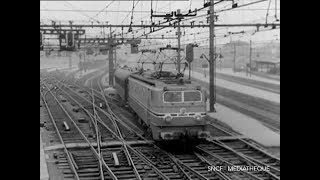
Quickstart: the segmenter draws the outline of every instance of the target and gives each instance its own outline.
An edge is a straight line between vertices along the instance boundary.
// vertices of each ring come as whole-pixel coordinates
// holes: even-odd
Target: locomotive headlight
[[[172,121],[172,117],[170,116],[165,116],[164,119],[166,123],[168,123]]]
[[[201,116],[200,115],[196,115],[195,118],[198,122],[199,121],[201,120]]]
[[[181,108],[180,110],[180,114],[183,115],[187,114],[186,113],[186,108]]]

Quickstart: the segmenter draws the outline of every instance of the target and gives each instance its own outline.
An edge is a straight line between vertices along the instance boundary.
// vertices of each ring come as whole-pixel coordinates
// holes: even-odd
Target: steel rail
[[[258,149],[252,145],[247,142],[243,140],[238,138],[240,140],[249,146],[255,149],[256,150],[258,150],[260,152],[262,150]],[[233,150],[234,149],[229,149],[229,150],[234,152],[237,154],[239,153],[237,152],[236,152]],[[233,135],[229,132],[226,132],[224,129],[223,131],[225,132],[228,134]],[[265,152],[264,151],[265,154],[270,156],[273,157],[271,155]],[[135,132],[138,136],[139,134]],[[216,128],[218,128],[218,127],[213,126]],[[212,124],[209,125],[214,126]],[[218,129],[220,129],[223,130],[221,128]],[[101,85],[100,88],[101,90]],[[223,145],[225,146],[224,143]],[[247,155],[243,155],[245,156]],[[246,157],[242,157],[244,158]],[[250,158],[249,156],[248,158]],[[104,97],[105,99],[105,96]],[[112,110],[111,111],[112,113]]]
[[[68,89],[79,96],[79,95],[70,88],[64,83],[60,82],[60,83],[64,85],[64,87],[68,88]],[[126,122],[128,123],[135,128],[139,130],[139,128],[131,122],[130,121]],[[116,117],[116,118],[120,119],[119,117],[112,112],[112,116]],[[102,96],[103,96],[103,94],[95,90],[94,91],[98,94]],[[84,88],[79,86],[79,85],[73,83],[73,85],[75,85],[80,88]],[[109,98],[115,99],[113,97],[109,97],[108,95],[108,99]],[[89,94],[89,93],[86,89],[85,91]],[[121,125],[126,126],[126,123],[125,125],[123,124]],[[110,102],[109,102],[111,104],[115,104]],[[82,96],[79,97],[83,98]]]
[[[235,165],[231,163],[224,159],[219,157],[214,154],[207,151],[199,147],[195,147],[199,150],[213,157],[221,162],[230,166],[234,166]],[[242,171],[240,172],[248,176],[258,180],[264,180],[260,178],[259,177],[245,171]],[[196,152],[193,153],[198,156],[199,154]],[[209,160],[208,162],[206,159],[207,163],[211,164]]]
[[[178,166],[178,167],[182,169],[186,175],[187,175],[185,171],[183,170],[181,166],[182,166],[195,175],[200,179],[205,180],[210,180],[203,175],[193,169],[188,165],[187,165],[172,155],[170,154],[168,154],[171,159],[173,159]],[[192,178],[189,176],[187,176],[191,178],[188,179],[190,179]],[[224,179],[227,180],[229,179]]]
[[[263,154],[272,158],[280,162],[280,159],[269,153],[264,150],[259,148],[252,144],[240,138],[236,138],[237,139],[242,142],[246,145],[258,151],[263,153]],[[217,125],[210,124],[209,125],[222,131],[225,133],[231,135],[229,136],[234,136],[236,137],[236,135],[231,132],[230,132],[226,130],[216,126]],[[208,140],[208,139],[206,140],[210,142],[212,140]],[[219,141],[221,143],[225,145],[223,142]],[[217,139],[216,141],[218,141]]]
[[[129,148],[138,156],[147,164],[160,176],[164,179],[169,180],[169,178],[164,175],[158,168],[149,163],[149,160],[146,159],[142,156],[134,149],[129,145],[128,145],[126,141],[121,139],[117,134],[104,123],[102,119],[98,116],[97,118],[98,122],[114,135],[117,139],[123,143]],[[61,90],[71,99],[86,112],[89,116],[93,117],[93,114],[91,113],[82,105],[64,90],[60,89]],[[97,109],[99,107],[95,105],[94,105]],[[132,163],[134,163],[133,160]],[[89,100],[88,102],[90,103]]]
[[[125,124],[119,119],[114,119],[118,122],[133,132],[142,139],[146,141],[148,144],[153,146],[168,156],[172,159],[172,157],[175,157],[169,153],[162,150],[157,146],[153,143],[147,142],[147,139],[146,139],[140,134],[133,130]],[[188,166],[178,159],[177,158],[175,162],[173,159],[173,163],[174,161],[180,169],[181,167],[178,163],[178,162],[184,166],[184,167],[188,167]],[[203,179],[203,176],[194,170],[192,170],[189,166],[189,170],[190,170],[201,179]],[[102,113],[106,113],[104,110],[99,107],[95,105],[97,109],[100,109]],[[224,179],[225,175],[216,174],[218,175],[222,178]],[[90,103],[89,101],[81,96],[77,95],[80,97]],[[186,173],[185,175],[187,175]]]
[[[123,137],[122,139],[112,130],[103,122],[99,116],[98,115],[98,119],[100,123],[101,124],[107,129],[116,137],[117,137],[119,141],[121,141],[124,145],[128,147],[138,156],[142,159],[144,158],[136,151],[123,140]],[[70,95],[68,93],[61,89],[64,93],[68,96],[84,110],[88,115],[93,117],[94,115],[91,113],[89,111]],[[163,173],[154,166],[152,168],[157,172],[159,176],[164,177],[162,178],[167,179],[169,180]],[[149,164],[147,159],[144,159],[144,162],[147,164]],[[134,163],[131,158],[131,162],[134,166]],[[94,104],[94,106],[99,107]],[[137,176],[140,177],[140,176],[141,175]],[[81,97],[80,95],[79,97]],[[138,172],[137,170],[136,172]]]
[[[127,144],[123,142],[125,141],[122,135],[122,133],[118,125],[115,121],[113,117],[109,120],[111,120],[118,133],[119,136],[122,141],[123,146],[125,150],[125,154],[127,159],[130,166],[132,166],[134,172],[136,177],[138,180],[142,180],[137,169],[127,148]],[[103,93],[103,90],[100,83],[99,78],[97,82],[101,92],[103,95],[104,100],[107,108],[110,113],[111,111],[111,109],[106,98]],[[92,83],[93,79],[91,79],[91,85]],[[93,90],[92,86],[91,87]]]
[[[194,174],[201,179],[208,179],[202,175],[194,170],[189,166],[185,164],[181,163],[181,161],[180,161],[176,158],[170,154],[165,154],[168,155],[171,159],[172,161],[176,163],[176,164],[179,168],[184,174],[185,175],[186,175],[188,179],[191,179],[191,177],[184,171],[180,165],[180,163],[187,169],[193,173]],[[116,117],[114,118],[119,118],[117,117],[116,116],[111,109],[112,108],[108,105],[107,105],[109,113],[113,114]],[[102,92],[103,92],[102,90],[100,81],[98,81],[98,85],[101,91]],[[104,97],[106,105],[107,104],[108,104],[105,96],[104,95],[106,94],[102,94],[103,98]],[[143,154],[140,155],[144,156],[147,159]],[[152,163],[151,160],[150,163]]]
[[[103,164],[108,171],[108,173],[113,180],[118,180],[118,178],[114,175],[112,171],[104,160],[99,155],[95,149],[92,145],[91,143],[83,133],[76,123],[74,121],[67,111],[65,109],[61,104],[58,99],[54,95],[48,87],[44,84],[47,88],[47,90],[48,88],[51,95],[52,95],[60,107],[64,112],[68,118],[73,124],[76,128],[80,134],[88,144],[98,160],[101,159]]]
[[[209,141],[212,143],[220,147],[230,151],[234,153],[237,156],[241,158],[243,158],[244,161],[247,161],[247,163],[252,164],[256,166],[261,165],[261,164],[265,166],[268,166],[265,163],[261,162],[260,162],[256,160],[252,160],[252,158],[248,157],[245,155],[241,153],[240,153],[233,149],[222,143],[218,143],[214,141]],[[270,171],[265,171],[265,173],[274,178],[280,179],[279,178],[279,177],[273,173],[269,172]],[[279,174],[280,172],[280,171],[274,168],[272,168],[273,170],[278,172]],[[226,158],[219,156],[221,155],[216,155],[223,159],[224,159]],[[258,165],[257,161],[258,162],[260,163]]]
[[[208,164],[210,165],[213,164],[209,162],[211,161],[209,161],[199,154],[194,152],[194,153],[199,159]],[[227,180],[231,180],[228,176],[223,173],[219,171],[216,172],[219,174]]]
[[[175,159],[178,161],[176,161],[171,157],[175,157],[169,153],[166,152],[160,149],[159,147],[152,143],[148,143],[148,144],[153,146],[171,158],[173,162],[177,164],[178,165],[179,165],[178,162],[184,166],[187,167],[187,165],[186,165],[178,159]],[[136,135],[143,139],[147,141],[147,139],[146,139],[140,134],[136,132],[129,127],[128,127],[124,124],[123,123],[121,120],[116,118],[115,120],[126,127],[128,129],[135,133]],[[91,102],[89,101],[83,97],[79,95],[75,92],[69,88],[70,87],[63,85],[68,88],[80,97],[89,103]],[[99,109],[102,113],[106,114],[107,117],[108,115],[105,111],[96,105],[95,105],[97,109]],[[222,173],[222,174],[217,173],[221,178],[225,179],[226,175]],[[200,174],[195,171],[192,172],[195,174],[200,178],[204,178],[198,175],[202,175]],[[83,107],[82,105],[79,106]],[[181,166],[177,166],[180,167],[181,169]],[[74,101],[76,101],[75,99]],[[90,113],[89,111],[88,113]],[[102,123],[104,123],[103,121]],[[107,126],[106,128],[108,128]],[[189,169],[191,169],[190,167]],[[185,175],[187,175],[186,173]]]
[[[80,87],[77,83],[73,82],[72,83],[72,84],[78,86],[80,88],[84,88],[84,87]],[[120,101],[119,100],[114,98],[110,96],[107,97],[110,98],[116,101]],[[98,91],[94,89],[92,90],[96,92],[99,94],[103,95],[103,93],[101,93]],[[93,72],[94,73],[99,73],[103,71],[104,70],[102,70]],[[85,86],[85,89],[86,88],[90,90],[92,89],[90,88]],[[102,74],[98,74],[97,76],[101,75]],[[91,94],[87,91],[85,91],[89,93],[87,94]],[[94,74],[93,76],[95,76]]]
[[[261,161],[253,158],[234,149],[226,144],[220,140],[211,140],[207,139],[207,141],[218,145],[218,146],[222,146],[230,151],[231,151],[241,157],[251,162],[253,161],[254,163],[259,164],[264,166],[268,166],[268,165]],[[241,141],[243,143],[258,152],[268,157],[277,161],[278,162],[280,162],[280,160],[276,157],[265,151],[261,149],[260,149],[244,140],[235,136],[237,140]],[[210,125],[212,126],[232,136],[233,136],[231,133],[211,124]],[[280,173],[280,170],[272,166],[269,166],[272,170],[278,173]],[[278,176],[276,175],[272,173],[273,175]]]
[[[56,132],[58,136],[60,141],[63,145],[63,148],[70,166],[71,166],[71,169],[74,174],[75,178],[78,180],[80,180],[79,176],[76,170],[75,166],[72,162],[69,152],[63,139],[58,128],[52,115],[47,103],[45,99],[45,97],[41,91],[40,90],[40,94],[42,98],[48,113],[51,120],[56,130]]]
[[[93,123],[95,127],[96,136],[97,144],[98,153],[101,158],[101,148],[100,144],[101,142],[101,138],[100,134],[98,130],[98,126],[97,122],[96,115],[95,107],[93,106],[94,119],[93,122],[95,123]],[[101,159],[99,159],[99,164],[100,176],[102,180],[104,180],[104,174],[103,172]],[[92,91],[92,95],[93,105],[94,103],[94,95]],[[91,83],[91,88],[92,86],[92,81]]]
[[[186,167],[189,167],[189,170],[195,174],[195,175],[201,179],[205,179],[208,180],[200,174],[186,165],[181,161],[177,159],[173,159],[172,158],[174,156],[162,150],[157,146],[153,143],[151,143],[146,139],[139,133],[135,131],[129,127],[119,119],[114,119],[129,130],[133,132],[142,139],[146,141],[147,143],[148,144],[154,147],[162,152],[172,159],[173,163],[174,162],[189,180],[192,180],[185,172],[180,165],[180,164]],[[76,100],[69,95],[68,94],[68,93],[63,90],[61,91],[63,91],[76,103],[89,115],[92,116],[92,114],[88,111]],[[119,138],[101,119],[99,119],[99,122],[112,133],[113,133],[114,136]],[[138,156],[141,154],[136,154],[139,152],[137,152],[129,145],[127,145],[130,149],[134,151],[136,155],[143,159],[143,156]],[[99,108],[101,112],[107,115],[105,111],[99,107],[95,105],[98,110]],[[90,103],[88,100],[79,95],[78,96],[80,97],[89,103]],[[149,164],[147,160],[145,163]],[[153,168],[157,168],[155,167],[153,166]],[[68,88],[69,87],[65,86],[66,87]]]

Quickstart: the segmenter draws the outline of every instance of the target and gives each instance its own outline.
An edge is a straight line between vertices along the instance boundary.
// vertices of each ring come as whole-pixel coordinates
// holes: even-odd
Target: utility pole
[[[110,38],[108,43],[109,47],[109,86],[113,87],[113,79],[114,71],[113,73],[114,69],[113,56],[113,46],[112,31],[111,26],[110,28]]]
[[[215,57],[214,38],[214,27],[215,29],[214,20],[214,0],[210,0],[210,39],[210,43],[209,47],[210,47],[209,51],[210,59],[209,64],[210,68],[210,79],[209,81],[210,85],[209,89],[210,93],[210,112],[216,112],[215,105],[216,101],[215,92],[215,65],[214,60],[215,62]]]
[[[71,71],[72,67],[72,52],[69,52],[69,68]]]
[[[221,55],[222,57],[221,53],[222,55],[221,51],[221,47],[220,49],[219,59],[220,61],[220,70],[222,73],[222,62]]]
[[[252,70],[252,42],[250,39],[250,47],[249,60],[249,67],[250,73],[249,74],[251,78]]]
[[[114,50],[114,64],[116,67],[117,63],[117,46]]]
[[[178,22],[177,34],[178,38],[177,36],[178,40],[178,51],[177,62],[178,74],[180,74],[181,69],[181,65],[180,52],[180,48],[181,44],[180,43],[181,34],[180,23],[180,19]],[[177,13],[180,13],[180,9],[176,10],[179,12]]]
[[[233,71],[235,74],[236,62],[236,45],[234,42],[234,54],[233,67]]]
[[[84,59],[83,63],[84,61],[84,72],[88,71],[87,70],[86,61],[86,52],[84,51],[83,55]]]

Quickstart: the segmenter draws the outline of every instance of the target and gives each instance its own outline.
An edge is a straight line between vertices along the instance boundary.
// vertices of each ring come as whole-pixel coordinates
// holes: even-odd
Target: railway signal
[[[63,51],[65,49],[66,45],[66,38],[65,34],[60,34],[59,37],[59,46],[61,51]]]
[[[189,80],[191,80],[191,63],[194,59],[194,47],[198,47],[198,45],[196,44],[191,43],[187,45],[186,48],[186,60],[189,64]]]
[[[71,49],[75,47],[74,38],[74,33],[72,32],[68,32],[67,36],[66,37],[67,46],[65,47],[70,48],[71,48]]]
[[[76,50],[75,35],[73,32],[69,32],[66,34],[61,33],[59,36],[59,41],[60,51],[74,51]],[[79,45],[78,46],[79,48]]]
[[[187,62],[191,63],[194,59],[194,47],[198,47],[198,45],[196,44],[191,43],[187,45],[186,48],[186,58]]]

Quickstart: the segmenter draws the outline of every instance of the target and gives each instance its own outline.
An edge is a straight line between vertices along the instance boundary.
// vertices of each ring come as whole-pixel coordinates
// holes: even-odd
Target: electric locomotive
[[[206,92],[201,86],[192,81],[184,79],[170,72],[162,71],[154,71],[150,70],[146,71],[135,71],[127,69],[117,69],[115,72],[115,88],[123,101],[136,113],[139,118],[139,123],[147,127],[151,131],[153,139],[157,141],[170,140],[177,140],[185,138],[203,139],[209,136],[209,132],[206,128],[206,108]]]

